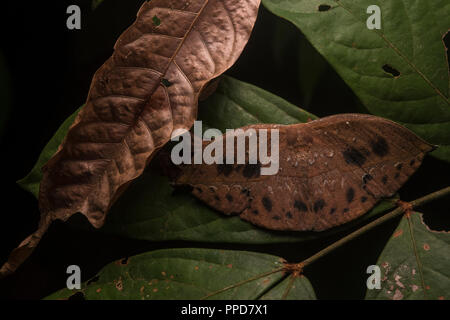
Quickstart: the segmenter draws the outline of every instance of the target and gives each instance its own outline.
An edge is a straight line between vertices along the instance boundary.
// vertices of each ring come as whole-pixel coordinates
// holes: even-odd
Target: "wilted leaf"
[[[204,205],[188,194],[175,193],[166,177],[161,176],[159,169],[151,166],[130,188],[113,207],[102,231],[128,237],[153,241],[184,240],[207,242],[238,243],[261,243],[294,242],[317,238],[319,233],[277,233],[256,227],[235,217],[226,217]],[[229,77],[224,77],[216,91],[208,100],[201,104],[198,117],[203,120],[203,126],[222,129],[241,127],[252,123],[271,122],[286,124],[305,122],[316,117],[290,104],[284,100],[256,87]],[[41,175],[40,168],[56,150],[68,127],[65,123],[44,149],[37,163],[30,174],[19,182],[22,188],[33,193],[37,197]],[[393,208],[393,202],[387,201],[382,203],[369,213],[356,220],[355,225]],[[351,227],[355,223],[350,223],[334,229],[329,232],[338,232]]]
[[[379,258],[377,264],[381,269],[381,289],[368,290],[366,295],[367,299],[392,299],[396,300],[407,299],[450,299],[450,236],[448,232],[439,232],[431,230],[424,224],[422,214],[413,211],[410,215],[405,215],[389,240]]]
[[[217,159],[224,163],[230,139],[234,145],[238,141],[253,141],[254,148],[248,146],[252,143],[245,143],[245,158],[241,164],[209,164],[181,165],[174,169],[176,172],[175,185],[192,187],[192,194],[214,208],[228,215],[238,215],[243,219],[262,227],[275,230],[320,231],[351,221],[370,210],[380,199],[392,196],[416,170],[420,165],[425,154],[434,148],[408,130],[393,122],[373,116],[353,114],[347,114],[327,117],[304,124],[287,125],[253,125],[245,127],[237,133],[232,132],[216,138],[211,142],[204,142],[203,153],[214,152],[224,154]],[[272,155],[279,149],[279,159],[271,159],[269,164],[261,164],[261,144],[266,144]],[[274,130],[279,132],[279,141],[273,142]],[[232,146],[232,152],[236,160],[238,147]],[[267,132],[267,141],[262,139],[261,129]],[[249,160],[253,155],[255,163],[251,164]],[[264,173],[268,168],[272,168],[271,173]]]
[[[228,251],[213,249],[193,249],[186,248],[155,251],[139,255],[112,263],[102,269],[94,279],[83,284],[80,291],[64,289],[51,295],[46,299],[66,299],[76,294],[89,300],[108,299],[133,299],[137,300],[156,299],[227,299],[232,300],[243,299],[250,300],[262,298],[276,299],[280,297],[280,293],[286,288],[283,271],[283,260],[275,256],[264,254],[241,251]],[[301,277],[292,287],[287,298],[292,299],[315,299],[314,292],[307,278]]]
[[[431,154],[439,158],[450,161],[450,123],[449,76],[445,49],[443,38],[449,30],[448,18],[450,11],[450,2],[446,0],[426,1],[405,0],[401,1],[359,0],[321,1],[299,0],[263,0],[264,5],[272,12],[294,23],[315,47],[330,63],[360,99],[368,110],[373,114],[394,120],[403,124],[429,142],[441,146]],[[381,10],[381,30],[369,30],[365,24],[370,15],[366,13],[370,5],[378,5]]]
[[[171,135],[190,129],[197,115],[197,103],[199,94],[206,83],[221,74],[233,64],[239,56],[249,37],[256,18],[260,0],[184,0],[155,0],[144,3],[139,12],[136,22],[119,37],[113,55],[94,75],[86,104],[78,114],[57,152],[43,168],[43,175],[39,192],[39,205],[42,217],[36,234],[27,238],[11,256],[9,261],[0,272],[5,273],[13,271],[37,244],[53,219],[66,220],[78,211],[85,215],[93,226],[99,227],[103,225],[107,211],[131,182],[141,174],[156,150],[160,148],[170,139]],[[153,17],[159,18],[160,24],[155,25]]]

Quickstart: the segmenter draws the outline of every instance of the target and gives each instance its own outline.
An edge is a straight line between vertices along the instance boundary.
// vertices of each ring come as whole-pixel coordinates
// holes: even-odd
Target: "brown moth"
[[[192,194],[214,208],[228,215],[235,215],[256,225],[272,230],[322,231],[348,222],[362,215],[369,210],[382,198],[392,196],[419,167],[426,153],[434,148],[407,129],[391,121],[374,116],[354,114],[341,114],[306,123],[291,125],[252,125],[244,128],[240,135],[246,135],[249,129],[254,129],[259,137],[259,129],[279,129],[279,169],[276,175],[261,175],[261,169],[267,166],[260,163],[249,164],[249,142],[245,146],[246,154],[245,164],[216,164],[180,165],[175,176],[174,186],[192,186]],[[225,147],[227,139],[238,137],[225,134],[222,138]],[[202,145],[204,150],[212,142],[206,142]]]
[[[153,0],[143,4],[138,13],[137,20],[118,38],[113,54],[94,75],[86,104],[75,120],[58,151],[43,168],[43,178],[40,185],[39,200],[41,219],[38,230],[20,244],[0,271],[0,275],[13,272],[30,253],[53,220],[59,219],[64,221],[77,212],[83,213],[94,227],[101,227],[110,207],[131,182],[140,175],[156,151],[160,148],[175,134],[190,129],[197,115],[198,96],[207,82],[217,77],[235,63],[248,40],[257,16],[260,0]]]

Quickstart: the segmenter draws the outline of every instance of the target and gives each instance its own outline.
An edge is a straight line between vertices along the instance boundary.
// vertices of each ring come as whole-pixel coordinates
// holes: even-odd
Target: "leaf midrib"
[[[411,239],[412,244],[415,258],[418,268],[421,280],[421,283],[423,291],[424,299],[426,298],[426,291],[424,278],[423,273],[423,269],[422,262],[421,262],[417,248],[416,241],[414,235],[414,230],[410,214],[414,214],[414,211],[409,214],[407,213],[405,217],[407,220],[408,225],[410,233]]]

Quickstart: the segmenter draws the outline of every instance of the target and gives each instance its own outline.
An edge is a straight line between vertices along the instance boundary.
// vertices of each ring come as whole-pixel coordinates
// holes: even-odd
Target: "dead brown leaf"
[[[43,168],[43,178],[40,186],[39,201],[41,219],[38,230],[13,251],[8,262],[0,269],[0,275],[11,273],[21,264],[32,251],[54,219],[66,220],[78,211],[86,216],[92,225],[98,228],[102,226],[109,208],[131,182],[141,174],[157,149],[161,148],[173,135],[189,129],[196,118],[198,97],[206,83],[220,75],[236,61],[247,42],[256,19],[260,0],[153,0],[143,4],[139,11],[136,22],[124,32],[117,41],[113,55],[94,75],[85,107],[80,112],[56,154]]]
[[[419,167],[425,154],[434,148],[405,128],[391,121],[373,116],[353,114],[342,114],[306,123],[291,125],[253,125],[243,128],[244,132],[250,129],[279,129],[279,170],[277,175],[260,175],[261,164],[248,164],[249,147],[246,143],[246,164],[179,165],[174,181],[175,186],[191,186],[194,195],[212,207],[228,215],[236,215],[256,225],[275,230],[320,231],[348,222],[360,216],[369,210],[382,198],[392,196]],[[228,136],[223,135],[224,147]],[[204,143],[204,148],[211,142]]]

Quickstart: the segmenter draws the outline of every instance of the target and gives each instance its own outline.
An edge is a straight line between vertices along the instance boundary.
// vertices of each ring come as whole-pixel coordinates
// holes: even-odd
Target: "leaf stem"
[[[407,206],[399,206],[398,208],[364,226],[341,239],[337,241],[308,258],[300,263],[288,265],[286,267],[287,270],[294,271],[292,270],[301,271],[305,267],[328,254],[338,248],[363,234],[368,231],[378,226],[387,221],[403,214],[407,210]],[[408,203],[412,209],[419,206],[423,205],[429,202],[443,197],[450,194],[450,186],[437,191],[432,193]]]

